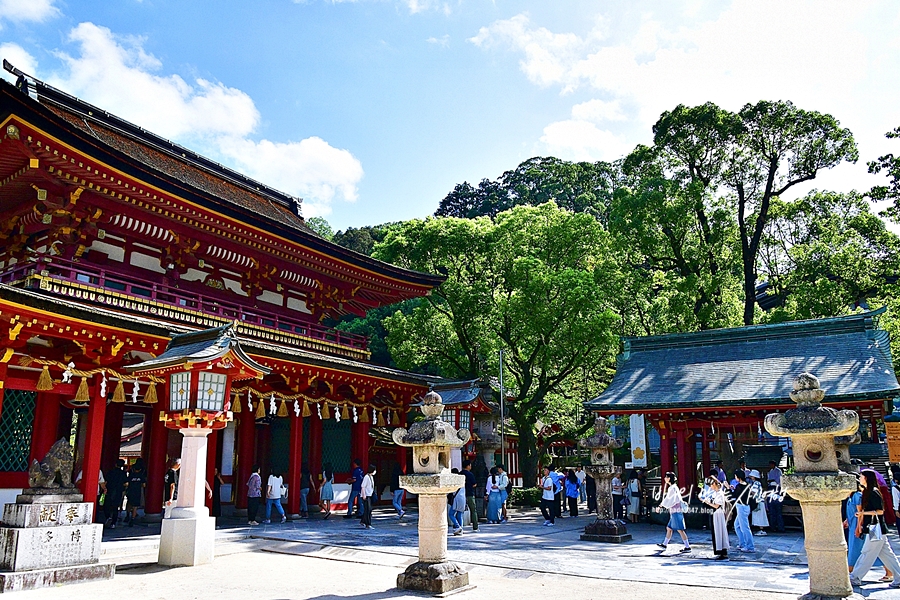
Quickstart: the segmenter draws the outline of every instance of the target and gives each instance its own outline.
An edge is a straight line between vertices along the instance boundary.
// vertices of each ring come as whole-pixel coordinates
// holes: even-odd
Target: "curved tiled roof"
[[[696,333],[624,339],[624,352],[619,356],[617,372],[602,395],[584,404],[588,410],[627,411],[791,404],[789,396],[794,378],[802,372],[814,373],[826,393],[826,402],[891,398],[900,395],[900,387],[893,369],[888,332],[877,328],[875,319],[882,310],[834,318],[714,330]]]

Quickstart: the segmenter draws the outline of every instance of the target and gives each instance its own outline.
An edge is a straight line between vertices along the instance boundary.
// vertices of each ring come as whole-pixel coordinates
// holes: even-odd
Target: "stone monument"
[[[425,592],[440,595],[469,586],[468,574],[456,564],[447,560],[447,494],[456,491],[465,484],[465,476],[450,473],[449,465],[449,448],[463,446],[470,438],[470,432],[466,429],[455,430],[453,426],[440,419],[443,410],[442,397],[431,390],[425,397],[421,408],[426,420],[411,424],[408,429],[398,428],[393,431],[392,436],[395,443],[413,449],[413,474],[399,477],[401,487],[418,496],[419,516],[418,526],[419,542],[419,560],[398,576],[397,584],[399,588]]]
[[[112,578],[115,572],[115,564],[99,564],[102,524],[93,524],[93,504],[86,502],[71,481],[74,460],[72,448],[65,439],[59,439],[41,462],[34,460],[29,470],[29,488],[17,497],[16,502],[4,505],[2,527],[0,527],[0,593]]]
[[[616,472],[612,451],[623,446],[622,441],[611,437],[608,432],[607,419],[599,415],[595,421],[595,435],[579,440],[579,446],[590,449],[591,463],[585,467],[586,473],[595,480],[596,484],[598,517],[595,521],[587,525],[580,539],[584,541],[593,541],[619,543],[632,540],[631,536],[622,522],[614,519],[611,481]]]
[[[820,600],[846,598],[853,595],[847,564],[847,545],[843,537],[841,502],[856,490],[857,477],[840,471],[835,437],[851,436],[858,430],[859,420],[857,412],[846,410],[839,411],[820,405],[825,393],[820,387],[818,379],[812,374],[804,373],[796,377],[790,397],[798,406],[782,414],[768,414],[765,421],[766,430],[773,436],[791,438],[793,444],[795,473],[782,476],[782,490],[801,503],[809,568],[810,592],[800,597],[804,600]]]

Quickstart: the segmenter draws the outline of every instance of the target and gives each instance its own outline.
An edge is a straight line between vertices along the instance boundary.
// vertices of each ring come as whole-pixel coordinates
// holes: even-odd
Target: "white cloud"
[[[66,67],[64,71],[46,79],[53,85],[160,135],[167,137],[211,156],[264,183],[282,191],[304,197],[307,217],[330,212],[330,203],[336,199],[356,201],[357,186],[363,175],[362,165],[349,151],[333,147],[317,136],[297,141],[280,142],[253,139],[252,135],[260,123],[260,115],[252,99],[241,90],[201,78],[189,82],[177,75],[158,74],[162,69],[161,61],[145,51],[141,38],[116,36],[109,29],[90,23],[82,23],[70,31],[69,40],[78,46],[75,54],[57,52]]]
[[[598,127],[592,122],[576,119],[554,122],[545,127],[540,140],[546,147],[550,154],[565,159],[577,161],[583,161],[614,160],[621,157],[632,149],[624,137]]]
[[[33,74],[37,71],[37,62],[35,58],[18,44],[7,42],[0,45],[0,61],[5,60],[9,61],[13,66],[26,73]],[[16,78],[2,69],[0,75],[9,81],[14,82]]]
[[[606,101],[595,99],[573,106],[572,111],[572,116],[577,119],[594,122],[611,121],[622,121],[626,119],[625,115],[618,100]]]
[[[54,0],[0,0],[0,20],[7,20],[17,22],[22,22],[29,21],[40,22],[59,14],[59,10],[54,5]]]
[[[448,33],[438,38],[433,36],[426,39],[426,42],[444,47],[448,46],[450,41],[450,37]]]

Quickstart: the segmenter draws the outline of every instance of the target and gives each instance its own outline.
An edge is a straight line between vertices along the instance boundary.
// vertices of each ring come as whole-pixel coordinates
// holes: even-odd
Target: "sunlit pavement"
[[[737,551],[736,537],[732,534],[732,555],[730,561],[713,561],[708,531],[690,530],[692,553],[678,554],[682,545],[677,536],[664,554],[655,544],[664,536],[664,527],[642,523],[628,526],[635,540],[623,544],[583,543],[578,536],[593,516],[558,519],[555,527],[543,527],[538,511],[514,512],[509,523],[498,525],[481,524],[477,533],[467,527],[463,536],[449,536],[449,558],[473,568],[481,566],[507,569],[524,577],[560,574],[600,580],[677,584],[687,586],[790,593],[799,595],[808,591],[808,575],[802,534],[798,532],[755,537],[756,553],[746,554]],[[344,519],[339,513],[326,520],[315,514],[309,519],[250,527],[235,519],[221,519],[218,531],[220,551],[237,551],[252,543],[252,549],[276,553],[372,564],[375,553],[387,560],[405,564],[416,555],[416,514],[411,511],[400,521],[392,511],[381,509],[375,511],[372,530],[364,530],[357,519]],[[157,542],[158,525],[135,533],[116,530],[103,538],[121,538],[103,542],[104,559],[119,562]],[[877,567],[867,575],[863,593],[870,598],[891,598],[898,593],[877,580],[884,572]],[[893,535],[894,548],[900,550],[900,544]]]

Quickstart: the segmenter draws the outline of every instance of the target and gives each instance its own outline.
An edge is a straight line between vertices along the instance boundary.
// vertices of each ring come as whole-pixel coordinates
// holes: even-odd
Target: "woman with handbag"
[[[862,471],[858,479],[863,489],[855,535],[865,540],[859,558],[854,566],[850,582],[855,586],[862,586],[862,579],[872,567],[876,559],[880,559],[884,564],[895,576],[889,588],[900,588],[900,581],[896,578],[900,570],[900,566],[887,538],[886,524],[884,520],[884,503],[875,474],[871,471]]]

